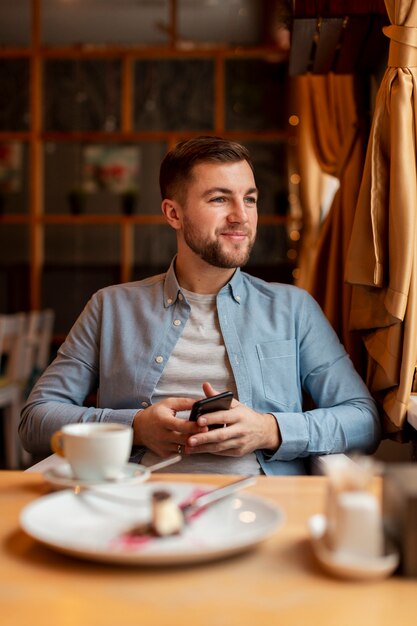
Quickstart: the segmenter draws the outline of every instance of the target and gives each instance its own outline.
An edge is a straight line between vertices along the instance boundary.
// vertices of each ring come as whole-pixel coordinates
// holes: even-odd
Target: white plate
[[[315,515],[309,519],[309,526],[313,549],[318,560],[324,568],[330,573],[339,577],[355,580],[372,580],[385,578],[395,571],[399,563],[399,552],[390,546],[389,551],[386,555],[376,558],[366,557],[360,558],[355,555],[337,554],[329,550],[324,540],[324,537],[327,525],[327,521],[325,515]]]
[[[148,468],[134,463],[127,463],[123,468],[119,476],[111,480],[104,481],[94,480],[83,480],[74,477],[73,473],[69,464],[65,463],[47,469],[43,474],[44,478],[52,485],[58,487],[90,486],[107,484],[120,483],[128,484],[131,483],[139,483],[148,479],[150,472]]]
[[[38,499],[24,508],[20,518],[21,527],[32,537],[44,544],[61,552],[86,559],[116,563],[147,565],[162,565],[191,563],[210,560],[240,552],[253,547],[272,533],[283,521],[283,515],[278,507],[264,499],[241,492],[211,505],[188,524],[179,535],[162,538],[152,538],[142,541],[126,537],[126,533],[135,525],[149,521],[151,512],[150,507],[151,492],[160,489],[168,490],[179,504],[198,492],[212,490],[212,486],[187,483],[164,483],[151,482],[140,485],[118,485],[94,488],[102,493],[98,498],[92,490],[83,491],[78,495],[68,490],[53,493]],[[136,499],[137,506],[109,501],[102,497],[103,492]]]

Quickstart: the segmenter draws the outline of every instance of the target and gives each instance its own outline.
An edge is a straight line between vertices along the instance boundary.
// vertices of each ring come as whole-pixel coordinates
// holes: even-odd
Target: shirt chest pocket
[[[295,339],[290,339],[258,344],[256,347],[260,364],[265,396],[280,405],[287,408],[292,407],[298,402],[299,391],[296,345]]]

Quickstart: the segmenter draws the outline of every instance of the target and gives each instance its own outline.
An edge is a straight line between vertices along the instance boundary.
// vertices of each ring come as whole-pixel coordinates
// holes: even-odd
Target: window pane
[[[0,131],[24,131],[28,129],[29,119],[29,62],[25,59],[0,59]]]
[[[256,45],[261,40],[262,32],[262,12],[263,2],[256,0],[179,0],[178,27],[181,39],[190,40],[194,42],[217,43],[225,43],[233,45]]]
[[[45,145],[45,213],[50,214],[75,213],[98,214],[120,214],[124,211],[122,192],[127,190],[136,192],[135,204],[133,212],[159,214],[161,201],[158,183],[159,167],[166,150],[166,143],[100,144],[50,143]],[[75,202],[77,198],[82,204],[78,210]]]
[[[82,144],[63,143],[65,144],[45,143],[44,160],[45,186],[44,190],[45,214],[58,213],[66,213],[70,212],[69,196],[71,190],[81,186],[81,174]]]
[[[258,208],[259,214],[269,214],[286,215],[288,208],[288,150],[287,143],[283,141],[279,142],[258,142],[244,142],[249,151],[254,165],[256,183],[259,190],[259,195]]]
[[[102,265],[117,264],[119,260],[119,242],[120,238],[118,225],[86,225],[82,224],[73,226],[63,225],[46,225],[45,230],[45,263],[52,265],[76,266],[85,265]]]
[[[28,186],[27,182],[28,178],[28,152],[27,145],[19,142],[0,142],[0,214],[4,213],[11,214],[20,214],[28,212]]]
[[[257,239],[252,251],[249,265],[276,265],[280,263],[287,262],[287,253],[288,245],[287,230],[285,225],[258,224]]]
[[[135,259],[134,278],[136,279],[141,278],[166,271],[177,249],[175,231],[168,225],[141,225],[135,228],[134,236],[135,254],[134,261]]]
[[[257,59],[240,59],[226,61],[226,129],[231,130],[271,130],[285,128],[287,123],[286,103],[287,99],[287,65],[283,63],[275,63]]]
[[[138,178],[139,198],[137,212],[147,214],[152,214],[161,215],[161,197],[159,187],[159,170],[161,162],[167,151],[167,145],[163,142],[153,142],[147,143],[143,142],[137,144],[141,152],[141,162],[140,173]]]
[[[44,269],[42,287],[42,300],[43,306],[52,308],[55,312],[54,334],[66,335],[91,296],[95,292],[101,288],[119,282],[120,276],[118,266],[79,266],[75,267],[46,265]]]
[[[11,313],[23,310],[29,309],[29,281],[28,260],[29,240],[27,225],[2,224],[0,230],[0,313]]]
[[[258,211],[260,216],[265,215],[288,215],[288,147],[286,142],[246,142],[245,144],[249,150],[254,164],[256,184],[259,190]],[[288,257],[288,250],[292,245],[288,237],[287,224],[259,224],[257,238],[247,268],[249,272],[268,280],[284,282],[293,282],[292,273],[293,266]]]
[[[118,226],[114,225],[46,225],[45,230],[45,262],[43,280],[43,294],[42,298],[43,306],[53,308],[56,313],[55,332],[59,334],[67,332],[83,308],[90,296],[97,290],[105,286],[119,282],[120,278],[119,261],[120,250],[119,246],[120,238]]]
[[[45,103],[44,124],[46,130],[55,131],[68,131],[72,130],[87,131],[114,131],[120,129],[120,62],[112,60],[48,60],[45,65]]]
[[[2,224],[0,230],[0,264],[2,267],[11,266],[18,264],[23,264],[28,262],[28,247],[29,243],[27,225]]]
[[[81,0],[70,2],[64,2],[56,0],[43,0],[42,28],[43,40],[47,45],[90,44],[158,44],[167,42],[167,34],[164,25],[168,25],[169,13],[169,0],[152,0],[141,2],[134,0],[119,0],[115,1],[93,0]]]
[[[138,130],[199,130],[206,131],[213,128],[214,95],[213,76],[214,67],[212,61],[202,60],[162,60],[160,61],[138,61],[135,66],[135,125]]]
[[[250,260],[244,270],[267,281],[277,282],[292,283],[293,281],[292,271],[295,265],[293,261],[288,258],[287,254],[289,246],[286,227],[282,225],[258,224],[258,230],[257,239],[251,254]]]
[[[1,0],[0,5],[0,45],[7,46],[27,46],[30,42],[30,0]]]

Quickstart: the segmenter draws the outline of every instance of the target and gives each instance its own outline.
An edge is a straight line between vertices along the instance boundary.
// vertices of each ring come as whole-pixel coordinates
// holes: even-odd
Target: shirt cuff
[[[139,409],[122,409],[118,410],[108,409],[103,410],[102,420],[101,421],[105,422],[109,422],[121,424],[131,426],[133,425],[133,420]]]
[[[276,452],[269,456],[268,461],[290,461],[298,457],[303,456],[308,446],[309,440],[309,435],[307,421],[303,413],[272,413],[277,421],[281,437],[281,443]]]

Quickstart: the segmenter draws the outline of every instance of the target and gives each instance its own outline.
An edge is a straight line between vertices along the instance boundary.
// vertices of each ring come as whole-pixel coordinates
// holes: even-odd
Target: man
[[[201,137],[180,144],[163,159],[160,175],[163,214],[177,236],[178,251],[167,273],[140,281],[104,288],[94,295],[71,330],[54,361],[35,386],[22,413],[20,435],[27,450],[47,453],[51,434],[65,423],[79,421],[111,421],[133,425],[135,458],[146,465],[180,451],[183,457],[172,471],[254,474],[305,474],[305,459],[312,455],[350,451],[373,452],[380,439],[380,427],[375,404],[317,304],[307,293],[291,285],[269,284],[239,270],[248,260],[256,235],[258,194],[249,153],[240,144],[213,137]],[[230,389],[235,396],[230,410],[203,415],[196,423],[185,419],[195,399]],[[98,389],[98,407],[83,407],[87,395]],[[317,408],[303,411],[303,392],[309,393]],[[210,424],[226,424],[225,428],[209,429]]]

